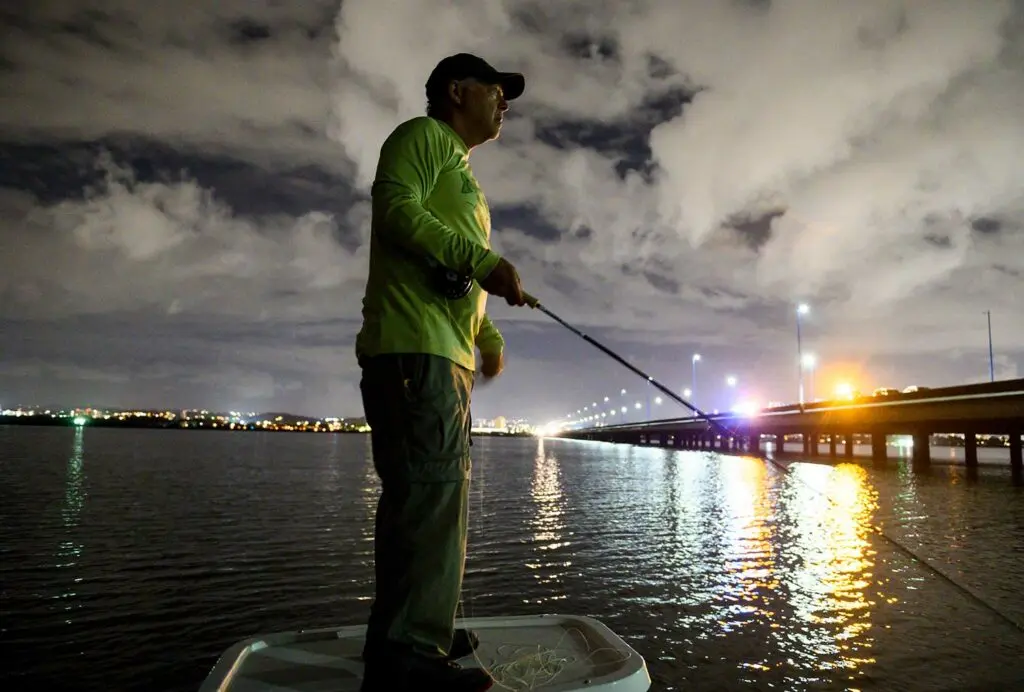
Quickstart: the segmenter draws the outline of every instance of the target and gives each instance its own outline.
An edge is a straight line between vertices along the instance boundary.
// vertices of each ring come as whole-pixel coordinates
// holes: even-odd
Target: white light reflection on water
[[[762,619],[771,620],[774,613],[766,599],[767,592],[777,587],[774,570],[770,519],[774,508],[768,490],[766,465],[759,460],[748,458],[723,458],[720,463],[722,476],[723,530],[723,548],[725,559],[714,598],[716,605],[715,614],[722,631],[727,632]]]
[[[58,546],[56,558],[56,568],[61,569],[74,570],[82,556],[83,546],[76,537],[79,518],[85,504],[83,459],[84,451],[84,428],[77,425],[74,429],[74,436],[71,454],[67,462],[64,501],[61,512],[63,535],[63,539]],[[82,607],[73,600],[78,595],[74,588],[82,581],[81,577],[71,576],[60,594],[54,597],[64,601],[64,609],[70,619],[70,611]],[[66,623],[70,624],[71,620],[67,618]]]
[[[369,436],[367,436],[364,449],[363,460],[359,478],[360,486],[358,501],[362,508],[365,520],[361,525],[358,549],[356,557],[359,565],[369,570],[374,569],[374,543],[376,514],[381,491],[380,482],[375,468]],[[372,601],[372,587],[368,587],[367,592],[356,599],[366,602]],[[343,493],[339,491],[337,497],[343,497]],[[340,464],[334,464],[335,468],[341,468]],[[336,438],[344,438],[340,435],[335,435]]]
[[[669,463],[677,470],[671,489],[667,496],[670,500],[671,532],[667,537],[666,546],[668,553],[664,558],[670,571],[667,576],[672,592],[669,597],[671,601],[695,610],[686,613],[681,619],[683,625],[695,627],[704,633],[712,622],[701,608],[713,599],[717,590],[713,575],[721,570],[708,570],[709,556],[719,554],[716,538],[720,533],[721,486],[718,465],[710,461],[711,456],[700,452],[680,452]]]
[[[526,562],[526,566],[533,571],[533,576],[548,595],[532,602],[540,602],[566,599],[563,583],[566,572],[572,565],[572,561],[561,556],[571,548],[571,542],[564,539],[565,517],[564,495],[560,477],[560,471],[558,459],[554,452],[546,451],[543,437],[538,439],[534,460],[530,496],[536,508],[528,524],[532,527],[535,559]]]

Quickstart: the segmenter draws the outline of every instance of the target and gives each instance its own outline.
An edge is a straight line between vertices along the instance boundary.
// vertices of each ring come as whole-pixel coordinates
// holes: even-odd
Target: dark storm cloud
[[[365,191],[355,191],[344,177],[312,166],[298,166],[289,169],[267,170],[249,162],[221,154],[182,150],[154,141],[105,139],[91,142],[63,142],[59,144],[40,144],[0,143],[0,186],[18,188],[32,193],[43,203],[51,204],[81,196],[85,188],[102,185],[106,172],[96,162],[103,156],[134,172],[135,180],[144,183],[176,183],[189,176],[242,216],[284,215],[299,216],[312,209],[344,215],[357,200],[366,199]]]

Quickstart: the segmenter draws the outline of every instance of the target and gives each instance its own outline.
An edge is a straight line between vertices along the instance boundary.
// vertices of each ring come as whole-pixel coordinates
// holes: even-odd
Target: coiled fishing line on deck
[[[494,650],[493,660],[484,661],[480,653],[480,646],[484,645],[483,640],[471,655],[477,666],[491,675],[497,688],[514,692],[531,691],[558,681],[559,676],[573,666],[586,665],[598,672],[603,667],[613,667],[628,660],[629,655],[610,647],[592,649],[589,640],[583,632],[576,628],[567,628],[553,647],[538,644],[502,643],[487,642],[487,647]],[[477,491],[477,516],[483,518],[484,471],[481,465],[476,468],[480,487]],[[567,641],[573,634],[578,635],[585,648],[585,654],[581,656],[578,649],[567,645]],[[464,599],[460,596],[458,607],[461,617],[464,621],[468,619]],[[472,592],[468,596],[470,612],[472,610]]]

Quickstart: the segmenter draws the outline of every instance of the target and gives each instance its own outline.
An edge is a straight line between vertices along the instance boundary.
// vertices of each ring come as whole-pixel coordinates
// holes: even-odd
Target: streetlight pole
[[[799,387],[799,404],[802,411],[804,404],[804,390],[802,346],[801,335],[801,317],[809,312],[809,305],[802,303],[796,309],[797,317],[796,323],[797,335],[798,359]]]
[[[801,366],[808,371],[809,379],[807,390],[807,397],[811,402],[815,401],[814,390],[814,374],[816,363],[816,357],[812,354],[809,353],[802,356],[801,362]]]
[[[990,370],[990,382],[994,382],[994,362],[992,338],[991,319],[991,311],[986,309],[985,313],[987,317],[988,327],[989,366]]]
[[[696,382],[696,375],[697,363],[701,360],[701,356],[698,352],[692,355],[692,374],[691,385],[692,397],[691,401],[696,406],[696,400],[695,398],[697,389]]]

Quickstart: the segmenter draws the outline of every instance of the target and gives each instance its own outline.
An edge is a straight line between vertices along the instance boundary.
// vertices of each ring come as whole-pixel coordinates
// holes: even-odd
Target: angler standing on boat
[[[489,249],[490,221],[488,206],[467,162],[472,148],[498,137],[508,102],[524,93],[525,82],[522,74],[499,72],[481,58],[463,53],[443,59],[426,81],[427,115],[400,124],[383,144],[372,189],[371,248],[361,330],[355,348],[362,369],[361,392],[371,435],[374,464],[382,485],[375,526],[375,596],[366,633],[364,691],[438,690],[475,692],[489,688],[494,681],[486,671],[461,667],[453,661],[474,651],[476,634],[454,629],[466,554],[470,468],[470,401],[476,367],[475,348],[481,353],[481,375],[490,380],[504,369],[502,336],[485,313],[487,292],[503,298],[512,306],[525,304],[519,277],[513,265]]]

